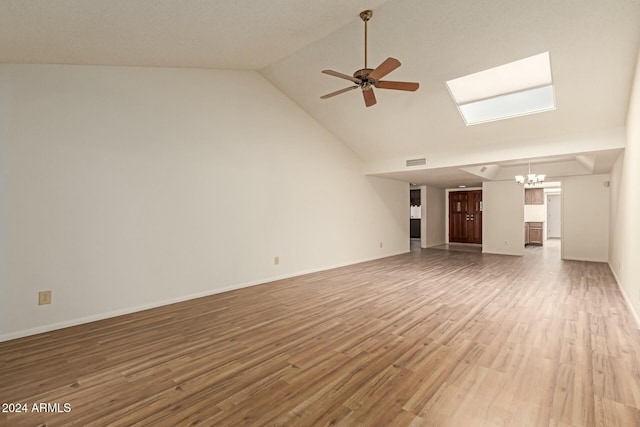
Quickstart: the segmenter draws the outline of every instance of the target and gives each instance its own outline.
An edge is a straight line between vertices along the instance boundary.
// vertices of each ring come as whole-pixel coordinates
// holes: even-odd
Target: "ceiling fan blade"
[[[322,70],[322,73],[341,78],[352,81],[353,82],[359,85],[362,81],[360,79],[341,73],[331,70]]]
[[[399,90],[410,91],[416,91],[419,87],[419,83],[415,82],[408,82],[386,81],[378,81],[375,86],[376,88],[385,89]]]
[[[370,89],[363,89],[362,91],[366,107],[369,107],[376,104],[376,98],[372,88],[368,88]]]
[[[388,74],[392,71],[400,67],[401,63],[397,59],[389,57],[384,61],[368,75],[369,79],[378,80]]]
[[[320,97],[321,99],[325,99],[344,93],[354,89],[359,88],[359,86],[354,86],[346,88],[327,94]]]

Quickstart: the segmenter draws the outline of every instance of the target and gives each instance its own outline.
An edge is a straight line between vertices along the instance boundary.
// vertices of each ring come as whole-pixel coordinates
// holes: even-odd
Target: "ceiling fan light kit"
[[[369,107],[377,103],[373,88],[410,91],[416,91],[419,87],[419,83],[413,82],[383,81],[379,80],[402,65],[396,58],[389,57],[374,69],[368,68],[367,61],[367,24],[372,16],[372,10],[367,10],[360,13],[360,17],[364,23],[364,68],[358,70],[351,76],[331,70],[323,70],[322,73],[352,81],[356,85],[321,96],[321,99],[326,99],[359,88],[361,89],[366,107]]]

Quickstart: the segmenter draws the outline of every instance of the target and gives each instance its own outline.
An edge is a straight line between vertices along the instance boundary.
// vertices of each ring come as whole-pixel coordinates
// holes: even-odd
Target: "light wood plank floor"
[[[606,264],[560,261],[557,248],[528,248],[526,257],[509,257],[439,250],[424,250],[380,260],[235,291],[0,344],[0,402],[70,403],[71,413],[0,413],[0,425],[21,426],[190,425],[385,426],[640,426],[640,335]]]

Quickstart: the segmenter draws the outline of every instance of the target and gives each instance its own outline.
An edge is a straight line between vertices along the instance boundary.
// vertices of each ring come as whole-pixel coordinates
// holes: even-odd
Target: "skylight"
[[[555,110],[555,103],[550,64],[549,52],[540,54],[455,79],[446,82],[448,89],[466,124],[471,125],[547,111]]]

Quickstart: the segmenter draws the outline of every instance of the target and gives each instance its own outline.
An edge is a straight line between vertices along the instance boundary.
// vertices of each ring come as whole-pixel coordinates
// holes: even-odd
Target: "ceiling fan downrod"
[[[372,15],[372,11],[370,10],[365,10],[360,13],[360,16],[364,23],[364,69],[367,69],[367,24],[370,19],[371,19]]]

